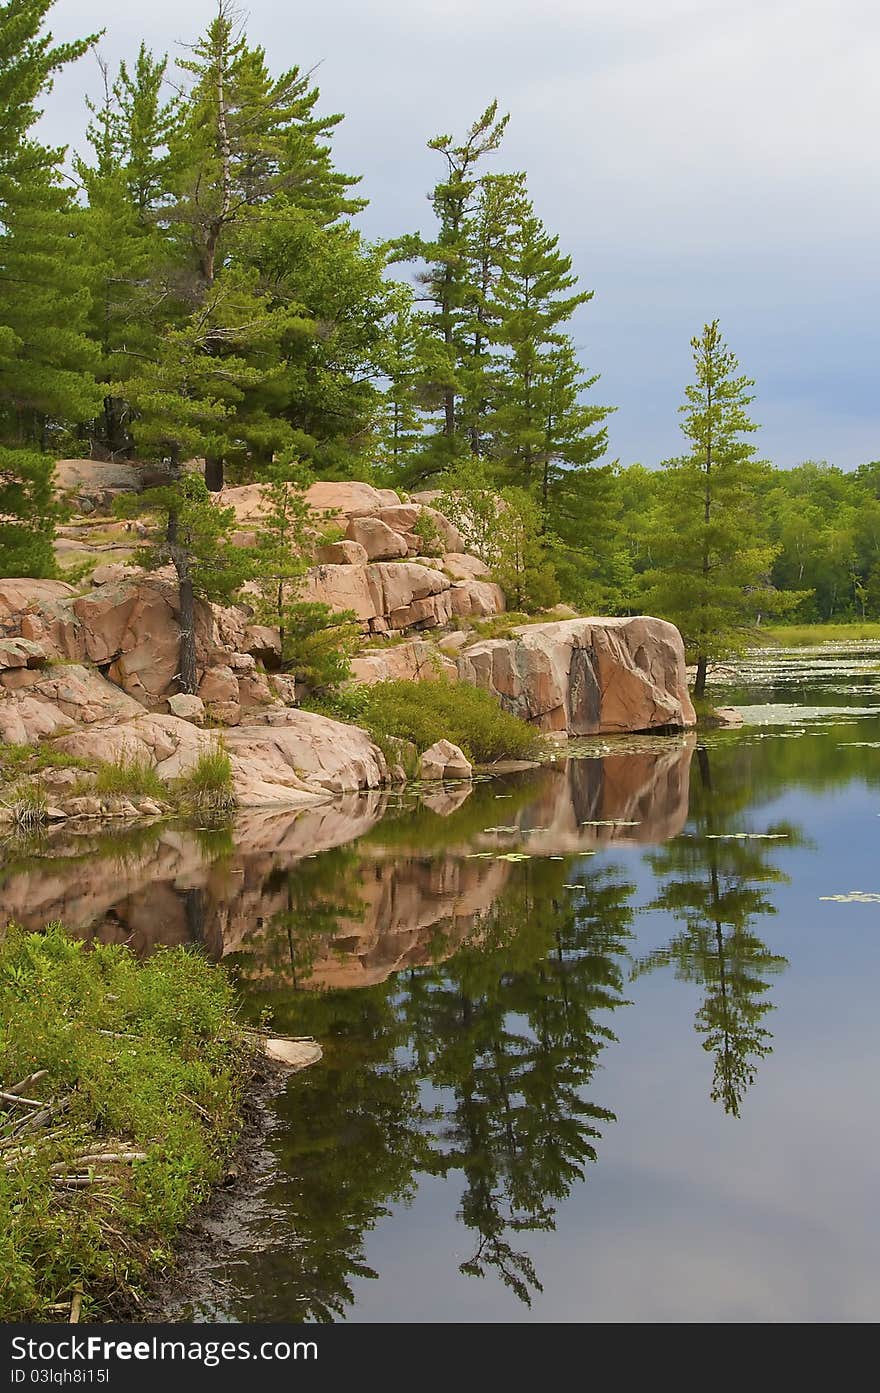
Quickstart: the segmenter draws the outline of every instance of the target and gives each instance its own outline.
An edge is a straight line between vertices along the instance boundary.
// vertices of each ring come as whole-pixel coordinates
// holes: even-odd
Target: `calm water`
[[[276,1029],[319,1038],[325,1058],[276,1099],[268,1150],[248,1198],[217,1234],[217,1257],[200,1275],[182,1319],[463,1321],[876,1320],[880,1314],[880,1217],[875,1200],[880,1111],[876,1081],[880,1049],[880,652],[777,655],[750,664],[724,696],[747,708],[747,727],[706,736],[597,741],[549,768],[414,799],[371,795],[297,818],[254,814],[229,834],[205,829],[58,844],[0,866],[2,908],[30,924],[61,917],[85,936],[128,942],[144,953],[156,944],[195,940],[234,969],[252,1019],[269,1009]]]

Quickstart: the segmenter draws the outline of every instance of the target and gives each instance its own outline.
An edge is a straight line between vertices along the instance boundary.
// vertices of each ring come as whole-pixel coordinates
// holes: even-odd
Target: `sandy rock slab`
[[[235,795],[239,809],[286,806],[294,809],[325,801],[329,796],[379,788],[390,780],[384,756],[365,731],[310,712],[276,707],[266,713],[265,723],[239,726],[222,732],[222,742],[230,757]],[[216,746],[218,733],[201,728],[175,715],[142,714],[119,725],[77,730],[59,738],[54,747],[70,755],[92,761],[138,760],[149,763],[166,782],[177,778],[193,769],[201,755]]]

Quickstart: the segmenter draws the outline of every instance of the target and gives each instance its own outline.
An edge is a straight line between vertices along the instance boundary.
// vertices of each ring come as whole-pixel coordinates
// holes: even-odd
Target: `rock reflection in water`
[[[532,856],[569,856],[619,840],[662,841],[682,830],[687,814],[692,739],[656,741],[657,751],[564,761],[543,770],[425,792],[420,805],[382,792],[346,796],[327,806],[300,812],[252,811],[237,819],[232,829],[216,831],[175,826],[130,835],[83,830],[50,843],[40,856],[7,866],[2,884],[3,914],[31,928],[59,919],[82,938],[127,944],[142,955],[158,947],[195,942],[216,958],[243,953],[242,972],[252,979],[277,975],[285,984],[318,988],[369,986],[404,968],[423,965],[469,941],[479,942],[482,921],[509,880],[513,863],[493,858],[516,850]]]

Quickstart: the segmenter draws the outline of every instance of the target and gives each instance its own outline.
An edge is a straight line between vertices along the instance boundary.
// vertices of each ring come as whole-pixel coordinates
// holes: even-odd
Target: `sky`
[[[363,176],[362,189],[371,202],[360,223],[370,238],[431,227],[426,193],[440,175],[440,157],[425,146],[438,131],[461,135],[494,96],[511,118],[495,169],[525,169],[538,213],[571,255],[582,286],[595,292],[575,321],[575,340],[586,368],[601,375],[592,397],[611,407],[609,459],[652,466],[683,450],[677,409],[691,374],[690,338],[714,317],[755,387],[760,453],[781,467],[820,458],[847,469],[880,456],[880,317],[878,313],[880,198],[875,149],[880,129],[880,8],[871,0],[555,0],[328,0],[319,5],[295,5],[286,0],[249,0],[248,37],[266,47],[271,68],[315,68],[323,111],[346,113],[333,143],[338,167]],[[50,24],[57,39],[106,29],[98,50],[112,64],[135,53],[140,42],[178,57],[216,11],[215,0],[154,0],[136,7],[100,0],[57,0]],[[46,103],[42,137],[81,147],[86,93],[98,94],[98,66],[91,55],[61,75]]]

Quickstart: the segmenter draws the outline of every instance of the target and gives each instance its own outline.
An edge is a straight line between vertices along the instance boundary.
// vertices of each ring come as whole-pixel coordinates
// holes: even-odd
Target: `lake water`
[[[880,652],[839,649],[763,656],[743,665],[738,685],[718,694],[746,710],[742,731],[577,743],[552,766],[431,794],[365,795],[298,817],[249,814],[230,832],[194,829],[62,840],[0,861],[3,911],[35,927],[58,917],[83,936],[125,942],[144,953],[161,943],[196,941],[235,972],[249,1017],[321,1041],[325,1057],[275,1098],[267,1148],[247,1196],[217,1233],[217,1256],[203,1264],[179,1319],[420,1321],[875,1321],[880,1313],[880,1216],[875,1200],[880,1131]]]

